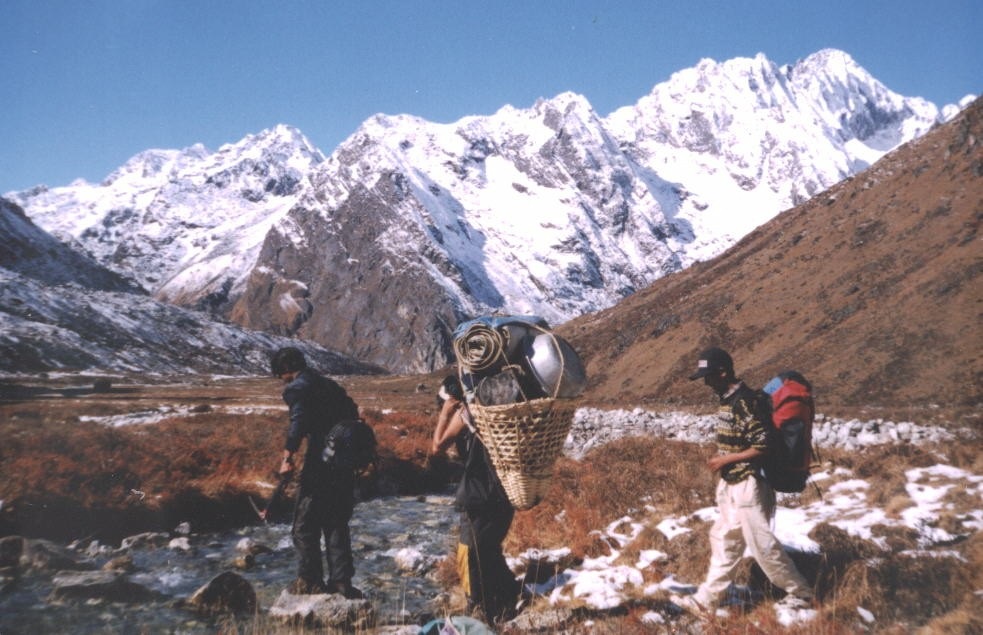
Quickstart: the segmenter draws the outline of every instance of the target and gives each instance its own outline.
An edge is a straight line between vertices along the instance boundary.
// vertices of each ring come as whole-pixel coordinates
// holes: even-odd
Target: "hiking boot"
[[[351,600],[360,599],[364,599],[364,593],[359,589],[353,586],[349,583],[341,582],[336,582],[331,584],[330,584],[325,592],[339,594],[346,598]]]
[[[683,596],[672,594],[669,599],[671,603],[686,612],[694,615],[706,612],[707,608],[701,605],[691,596]]]
[[[312,581],[301,578],[296,578],[287,588],[288,593],[295,595],[325,594],[330,593],[322,581],[316,580]]]
[[[776,603],[774,607],[791,610],[803,610],[813,608],[814,602],[814,598],[803,598],[790,595],[786,595],[783,599]]]

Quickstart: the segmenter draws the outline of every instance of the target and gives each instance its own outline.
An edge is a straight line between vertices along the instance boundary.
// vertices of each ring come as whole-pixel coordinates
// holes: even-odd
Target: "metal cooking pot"
[[[514,321],[503,324],[497,328],[503,337],[505,358],[511,363],[519,363],[523,358],[524,352],[523,343],[525,339],[532,331],[531,327],[526,323],[519,321]]]
[[[577,354],[566,340],[551,333],[545,333],[532,337],[526,337],[524,341],[524,353],[529,369],[540,384],[544,392],[551,397],[571,398],[580,395],[587,383],[586,373],[581,360]]]

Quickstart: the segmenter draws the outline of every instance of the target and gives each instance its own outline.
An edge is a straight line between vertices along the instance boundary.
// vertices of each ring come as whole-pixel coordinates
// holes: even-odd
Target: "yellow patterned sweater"
[[[716,426],[716,440],[719,454],[724,454],[740,452],[750,448],[755,448],[764,451],[768,450],[768,434],[765,426],[757,415],[755,410],[756,392],[740,381],[735,387],[721,398],[721,405],[718,411],[718,422]],[[737,483],[758,472],[758,462],[743,461],[728,465],[721,470],[721,478],[728,483]]]

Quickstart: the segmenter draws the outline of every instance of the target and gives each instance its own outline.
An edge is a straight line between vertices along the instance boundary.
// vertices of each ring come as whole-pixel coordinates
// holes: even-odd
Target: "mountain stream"
[[[124,548],[112,548],[97,544],[78,548],[78,562],[97,568],[122,554],[132,557],[133,569],[128,575],[129,581],[152,590],[159,598],[149,602],[124,604],[98,600],[66,601],[52,599],[52,572],[29,572],[0,587],[0,633],[71,633],[75,634],[164,632],[185,634],[214,633],[223,618],[210,619],[176,605],[224,571],[235,571],[249,582],[255,590],[261,614],[266,611],[295,576],[296,561],[288,522],[257,524],[226,532],[188,535],[157,546],[140,540]],[[432,613],[432,602],[442,591],[429,574],[440,559],[450,553],[456,537],[457,515],[450,496],[441,495],[421,497],[386,497],[358,503],[351,524],[356,573],[353,583],[371,600],[382,624],[415,624]],[[231,563],[243,556],[242,547],[251,543],[271,549],[255,556],[254,566],[237,570]],[[249,623],[253,616],[240,616],[238,624]]]

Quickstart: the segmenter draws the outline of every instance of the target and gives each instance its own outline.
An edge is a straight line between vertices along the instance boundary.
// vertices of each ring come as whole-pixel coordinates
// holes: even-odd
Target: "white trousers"
[[[711,560],[706,579],[693,597],[702,607],[714,607],[733,579],[734,571],[747,550],[774,585],[799,598],[808,599],[813,598],[813,591],[773,533],[770,522],[775,506],[775,496],[770,487],[752,476],[738,483],[729,484],[720,479],[716,492],[719,516],[710,530]]]

